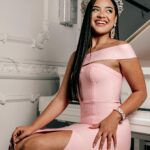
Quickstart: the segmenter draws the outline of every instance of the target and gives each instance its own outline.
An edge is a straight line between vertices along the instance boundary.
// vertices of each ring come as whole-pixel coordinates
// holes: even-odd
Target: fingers
[[[103,134],[99,131],[96,136],[93,142],[93,149],[95,147],[98,141],[101,137],[101,134]]]
[[[114,148],[116,148],[117,144],[117,138],[115,133],[112,137],[113,138]]]
[[[19,128],[17,127],[14,131],[12,135],[12,141],[14,142],[16,140],[17,136],[19,133]]]
[[[111,146],[112,135],[109,134],[107,137],[107,150],[110,150]]]
[[[17,127],[14,132],[13,135],[12,139],[13,137],[13,142],[16,143],[18,142],[27,136],[27,135],[24,130],[20,127]]]
[[[99,131],[96,136],[93,142],[93,149],[97,144],[100,139],[99,148],[99,150],[102,150],[105,142],[107,139],[107,150],[110,150],[111,148],[112,138],[114,143],[114,148],[116,148],[117,142],[116,135],[110,134],[112,133],[103,132],[99,130]]]
[[[103,146],[107,137],[107,133],[103,133],[101,137],[100,143],[99,146],[99,150],[102,150],[103,148]]]
[[[15,143],[17,143],[26,137],[27,137],[27,134],[23,133],[21,135],[17,137]]]

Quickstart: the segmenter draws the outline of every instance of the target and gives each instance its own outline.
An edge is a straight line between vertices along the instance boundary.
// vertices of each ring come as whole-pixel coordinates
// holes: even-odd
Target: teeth
[[[100,21],[96,21],[97,24],[106,24],[106,22]]]

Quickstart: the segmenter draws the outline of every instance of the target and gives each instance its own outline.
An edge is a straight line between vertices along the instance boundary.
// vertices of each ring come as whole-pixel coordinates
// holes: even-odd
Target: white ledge
[[[45,80],[58,80],[59,76],[58,75],[58,69],[60,72],[61,68],[65,68],[65,66],[59,66],[60,64],[62,65],[62,63],[58,64],[45,62],[38,62],[20,61],[16,61],[9,59],[7,60],[0,60],[0,78],[3,79],[23,79]]]
[[[0,103],[1,105],[5,105],[6,103],[19,102],[30,101],[32,103],[36,102],[39,98],[40,97],[40,93],[29,95],[5,95],[2,93],[0,93]]]

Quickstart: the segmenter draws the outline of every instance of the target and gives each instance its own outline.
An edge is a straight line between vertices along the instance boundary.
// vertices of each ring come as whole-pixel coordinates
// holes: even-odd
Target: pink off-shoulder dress
[[[99,129],[90,129],[89,127],[93,124],[99,123],[101,121],[105,118],[112,112],[114,108],[116,108],[121,105],[120,100],[121,88],[123,79],[123,75],[119,72],[110,67],[111,61],[115,60],[124,59],[132,59],[136,57],[136,55],[131,45],[127,43],[128,44],[124,44],[102,49],[91,53],[89,53],[85,56],[81,70],[80,75],[81,96],[82,100],[80,102],[80,123],[75,123],[69,126],[55,129],[43,129],[36,132],[47,132],[63,130],[72,130],[72,134],[68,144],[66,145],[65,150],[99,150],[98,149],[99,144],[93,149],[92,146],[93,141]],[[130,150],[131,135],[131,131],[129,121],[127,117],[122,123],[118,125],[117,130],[117,146],[115,150]],[[103,150],[107,150],[107,140],[106,140],[103,147]],[[111,150],[114,150],[113,142],[112,140]]]

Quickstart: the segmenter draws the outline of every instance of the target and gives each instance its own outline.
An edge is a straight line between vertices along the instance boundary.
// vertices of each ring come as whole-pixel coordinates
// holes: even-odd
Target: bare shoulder
[[[114,44],[117,45],[128,44],[128,42],[127,41],[114,39]]]

